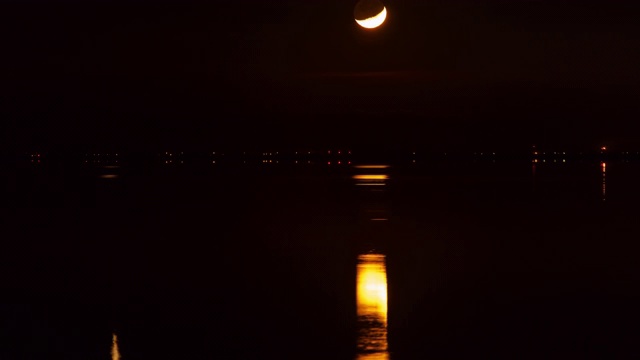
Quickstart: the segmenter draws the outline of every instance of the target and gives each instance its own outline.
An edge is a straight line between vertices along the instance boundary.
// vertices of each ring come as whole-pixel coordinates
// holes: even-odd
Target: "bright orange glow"
[[[385,351],[385,352],[366,353],[358,354],[356,358],[356,360],[389,360],[390,358],[389,353]]]
[[[606,146],[602,146],[601,149],[603,151],[607,150],[606,149]]]
[[[605,173],[606,171],[606,163],[604,162],[601,163],[602,172]]]
[[[362,169],[384,169],[389,168],[389,165],[356,165],[355,168]]]
[[[358,183],[355,185],[362,186],[384,186],[387,184],[383,183]]]
[[[361,351],[370,352],[386,352],[388,347],[387,340],[387,280],[385,260],[385,255],[379,254],[363,254],[358,257],[356,295],[358,319],[360,323],[359,329],[358,348]]]
[[[357,293],[358,315],[372,315],[379,316],[381,321],[386,323],[387,311],[387,286],[385,262],[385,256],[380,254],[365,254],[359,256],[359,261],[357,275]]]
[[[355,175],[354,174],[353,179],[360,180],[386,180],[389,178],[388,175],[368,174],[364,175]]]
[[[120,360],[121,358],[120,352],[119,351],[117,335],[115,334],[116,333],[112,334],[112,339],[111,356],[112,360]]]

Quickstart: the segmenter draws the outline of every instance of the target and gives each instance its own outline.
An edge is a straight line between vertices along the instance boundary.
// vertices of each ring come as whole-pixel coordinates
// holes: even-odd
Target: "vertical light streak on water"
[[[535,192],[536,190],[536,165],[537,159],[533,161],[532,166],[532,191]]]
[[[385,255],[379,254],[363,254],[358,257],[356,294],[358,325],[358,341],[357,345],[358,353],[357,360],[384,360],[389,359],[387,337],[387,281]]]
[[[112,334],[112,339],[111,356],[112,360],[120,360],[121,358],[120,352],[119,351],[117,335],[115,334],[116,333]]]
[[[602,161],[601,165],[602,185],[602,201],[606,201],[606,163]]]

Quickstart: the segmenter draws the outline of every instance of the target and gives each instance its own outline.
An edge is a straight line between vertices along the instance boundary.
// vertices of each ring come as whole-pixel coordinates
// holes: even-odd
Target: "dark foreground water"
[[[189,168],[171,167],[140,171],[123,168],[72,170],[29,167],[3,174],[4,203],[2,211],[0,265],[0,359],[264,359],[501,359],[640,358],[639,266],[640,248],[640,163],[531,164],[524,162],[377,168],[281,167]]]

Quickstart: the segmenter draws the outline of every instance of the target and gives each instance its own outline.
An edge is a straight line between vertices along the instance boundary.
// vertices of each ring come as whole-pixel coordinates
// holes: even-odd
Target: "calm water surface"
[[[527,163],[473,163],[412,166],[296,167],[195,168],[174,166],[143,171],[121,167],[84,169],[28,168],[5,173],[1,265],[2,282],[0,359],[317,359],[638,358],[640,337],[638,298],[640,163],[531,164]]]

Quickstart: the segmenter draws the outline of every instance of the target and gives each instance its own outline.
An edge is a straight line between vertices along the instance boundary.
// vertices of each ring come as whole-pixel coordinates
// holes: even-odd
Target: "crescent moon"
[[[375,28],[379,26],[385,21],[387,14],[386,7],[383,7],[382,11],[378,14],[372,17],[360,20],[356,19],[354,20],[362,27],[370,29]]]

